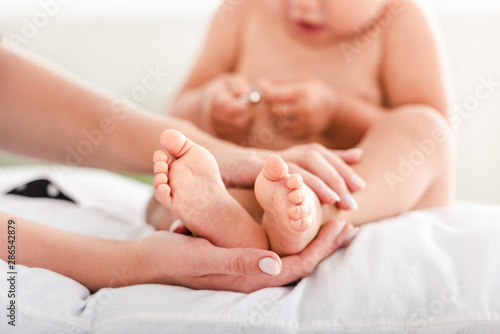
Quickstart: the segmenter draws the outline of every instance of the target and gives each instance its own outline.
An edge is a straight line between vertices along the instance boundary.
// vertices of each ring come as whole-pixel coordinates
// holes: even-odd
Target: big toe
[[[161,144],[167,151],[171,155],[175,158],[179,158],[185,154],[194,144],[181,133],[175,130],[169,129],[164,131],[161,135],[161,141],[160,139]]]
[[[281,157],[275,155],[271,155],[266,161],[263,171],[264,176],[268,179],[272,181],[276,181],[284,179],[288,173],[288,168],[286,164]]]

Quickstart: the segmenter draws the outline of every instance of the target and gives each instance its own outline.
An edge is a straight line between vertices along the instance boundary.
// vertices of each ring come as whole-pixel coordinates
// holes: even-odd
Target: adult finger
[[[325,158],[339,173],[345,181],[351,191],[358,191],[366,187],[366,182],[342,159],[334,152],[329,150],[322,146],[318,145],[316,148]],[[343,198],[344,202],[348,201]],[[349,198],[352,203],[353,199]],[[347,205],[349,203],[343,203]]]
[[[321,175],[316,175],[310,172],[296,164],[295,163],[287,162],[288,167],[290,173],[299,173],[302,177],[306,185],[314,191],[321,203],[328,204],[332,204],[338,202],[340,199],[339,195],[326,184],[321,177]]]
[[[249,292],[267,287],[280,286],[288,284],[302,278],[309,276],[321,261],[333,254],[337,249],[343,246],[346,236],[353,230],[353,226],[344,222],[336,221],[329,221],[323,225],[318,235],[302,252],[295,255],[287,256],[282,258],[283,268],[282,272],[276,277],[257,277],[250,282],[246,281],[242,281],[238,282],[239,286],[232,285],[232,289],[240,291]]]
[[[354,164],[360,161],[364,153],[362,149],[358,148],[351,148],[353,149],[343,150],[331,150],[332,152],[336,154],[344,161],[349,164]]]
[[[302,267],[303,272],[301,273],[304,277],[309,275],[319,263],[332,254],[339,248],[343,246],[345,240],[351,231],[355,229],[351,224],[340,221],[333,221],[333,220],[324,224],[317,236],[309,245],[307,248],[297,255],[301,260],[304,265]],[[284,266],[288,266],[287,259],[283,257],[282,261]]]

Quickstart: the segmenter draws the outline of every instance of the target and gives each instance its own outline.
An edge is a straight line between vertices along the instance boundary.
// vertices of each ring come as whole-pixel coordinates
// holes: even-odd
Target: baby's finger
[[[291,103],[297,100],[298,96],[299,96],[301,91],[300,87],[294,84],[290,84],[276,85],[271,84],[268,88],[264,97],[268,103]]]
[[[227,120],[227,118],[231,118],[246,111],[248,107],[244,104],[240,103],[236,97],[230,92],[225,90],[221,91],[213,97],[213,101],[212,105],[215,112],[213,113],[216,118]]]
[[[294,121],[298,119],[299,112],[300,112],[298,105],[294,103],[276,103],[271,105],[270,111],[277,117],[284,120],[291,121],[289,122]]]
[[[245,77],[241,76],[235,76],[229,81],[228,86],[229,84],[229,89],[235,97],[238,97],[245,94],[249,94],[251,90],[251,85],[249,81]]]

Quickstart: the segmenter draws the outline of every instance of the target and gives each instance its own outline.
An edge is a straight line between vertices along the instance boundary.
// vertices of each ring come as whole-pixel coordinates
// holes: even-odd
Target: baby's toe
[[[153,162],[163,161],[166,162],[168,161],[168,157],[166,153],[164,151],[158,150],[154,152],[153,158]]]
[[[297,204],[301,203],[303,201],[304,197],[304,195],[302,189],[295,189],[297,190],[293,190],[289,193],[288,198],[292,203]]]
[[[303,180],[300,174],[295,173],[295,174],[290,175],[287,180],[286,185],[290,190],[294,190],[300,188],[303,184]]]
[[[312,224],[312,217],[309,215],[308,215],[303,218],[299,219],[292,219],[290,220],[290,224],[293,229],[298,232],[302,232],[308,229]]]
[[[164,161],[156,161],[154,164],[154,173],[157,174],[162,173],[164,174],[168,172],[168,164]]]
[[[168,178],[166,174],[162,173],[154,175],[153,184],[156,190],[161,184],[167,184],[168,182]]]
[[[159,185],[158,186],[155,193],[155,195],[156,199],[161,203],[165,205],[169,205],[170,203],[170,196],[171,190],[169,186],[167,184],[163,183]]]
[[[162,146],[166,149],[169,154],[176,159],[182,157],[194,144],[181,133],[175,130],[169,129],[164,131],[161,135],[160,141]]]
[[[308,214],[308,210],[309,211],[307,207],[303,205],[298,205],[300,206],[293,206],[289,208],[288,213],[290,218],[295,220],[300,219],[304,217]]]
[[[275,155],[271,155],[266,161],[262,172],[265,177],[269,180],[274,181],[278,181],[283,179],[287,176],[288,168],[286,164],[281,157]]]

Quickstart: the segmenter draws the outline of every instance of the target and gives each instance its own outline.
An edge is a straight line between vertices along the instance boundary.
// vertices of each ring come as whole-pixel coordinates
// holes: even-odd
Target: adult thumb
[[[221,250],[214,262],[217,268],[215,268],[218,274],[239,275],[254,275],[275,276],[280,274],[282,267],[282,263],[280,257],[275,253],[270,251],[250,248],[237,248],[227,249],[221,248]]]

